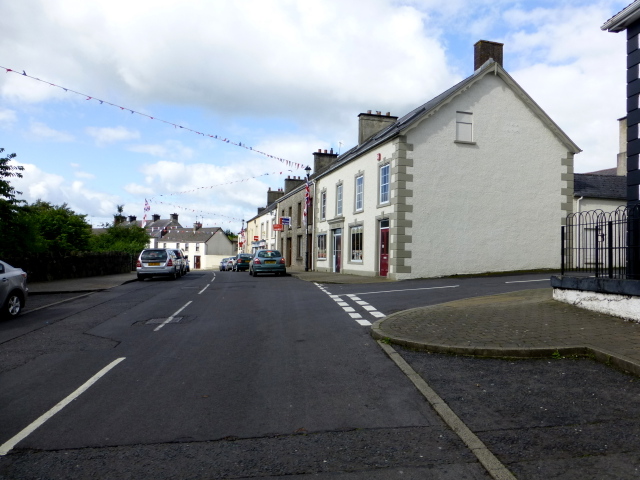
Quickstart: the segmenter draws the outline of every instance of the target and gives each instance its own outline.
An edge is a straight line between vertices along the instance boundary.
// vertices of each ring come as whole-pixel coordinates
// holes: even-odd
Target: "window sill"
[[[454,143],[468,145],[476,145],[476,142],[474,141],[465,141],[455,140]]]

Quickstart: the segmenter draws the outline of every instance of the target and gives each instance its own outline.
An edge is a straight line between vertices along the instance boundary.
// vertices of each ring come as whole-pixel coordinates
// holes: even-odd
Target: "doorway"
[[[379,258],[379,275],[383,277],[388,277],[389,253],[389,220],[385,219],[380,221],[380,233],[379,237],[380,241]]]
[[[341,269],[341,247],[342,243],[341,241],[342,233],[342,229],[333,229],[333,266],[332,271],[336,273],[340,273]]]

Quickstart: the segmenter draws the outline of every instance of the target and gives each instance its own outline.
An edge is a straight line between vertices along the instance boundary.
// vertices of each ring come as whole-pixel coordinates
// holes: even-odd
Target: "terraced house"
[[[513,79],[502,66],[503,44],[481,40],[475,45],[473,74],[456,85],[400,118],[378,112],[360,114],[358,145],[338,157],[327,167],[315,173],[313,268],[317,270],[366,275],[378,275],[401,279],[487,272],[558,268],[560,253],[559,229],[573,208],[573,156],[581,150]]]

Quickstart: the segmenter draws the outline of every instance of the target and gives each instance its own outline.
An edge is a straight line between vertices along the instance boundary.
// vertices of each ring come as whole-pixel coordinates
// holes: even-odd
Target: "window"
[[[167,243],[164,243],[163,246],[165,248],[167,248]]]
[[[176,249],[180,249],[180,243],[178,243],[180,242],[176,243]]]
[[[297,225],[298,227],[302,226],[302,202],[298,202],[297,207]]]
[[[185,243],[185,247],[184,249],[187,253],[189,250],[189,243]]]
[[[195,247],[196,252],[198,252],[200,248],[200,246],[198,242],[197,244],[196,242]]]
[[[456,112],[456,141],[467,142],[473,142],[473,120],[472,113],[466,112]]]
[[[297,238],[297,247],[296,245],[297,250],[297,254],[298,258],[301,258],[303,253],[302,248],[303,243],[302,240],[302,235],[298,235]]]
[[[321,194],[320,218],[325,221],[326,215],[326,191],[323,191]]]
[[[385,164],[380,169],[380,191],[379,204],[389,203],[389,193],[390,171],[390,164]]]
[[[317,236],[317,258],[320,259],[326,259],[327,257],[326,239],[327,235],[326,234],[322,234]]]
[[[359,212],[363,210],[363,189],[364,179],[363,175],[359,175],[361,176],[356,177],[355,200],[355,212]]]
[[[342,216],[343,212],[343,184],[338,184],[336,190],[336,216]]]
[[[351,227],[351,261],[362,261],[362,257],[363,253],[362,251],[363,231],[363,227],[361,226]]]

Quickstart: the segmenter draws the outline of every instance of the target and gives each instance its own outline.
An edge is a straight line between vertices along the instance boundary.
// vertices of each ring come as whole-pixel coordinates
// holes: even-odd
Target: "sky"
[[[357,144],[357,115],[368,110],[404,115],[473,73],[473,46],[479,39],[504,43],[504,68],[583,151],[574,157],[576,173],[615,167],[619,147],[617,119],[626,115],[625,33],[602,32],[601,24],[628,5],[631,0],[447,0],[186,0],[22,0],[0,2],[0,148],[18,155],[13,163],[24,166],[23,178],[10,181],[29,204],[39,199],[58,205],[65,204],[96,227],[111,221],[120,204],[124,214],[144,218],[145,200],[149,206],[148,216],[177,214],[183,227],[198,222],[236,232],[267,203],[267,190],[282,188],[286,176],[305,177],[304,167],[313,165],[313,152],[322,149],[344,152]]]

